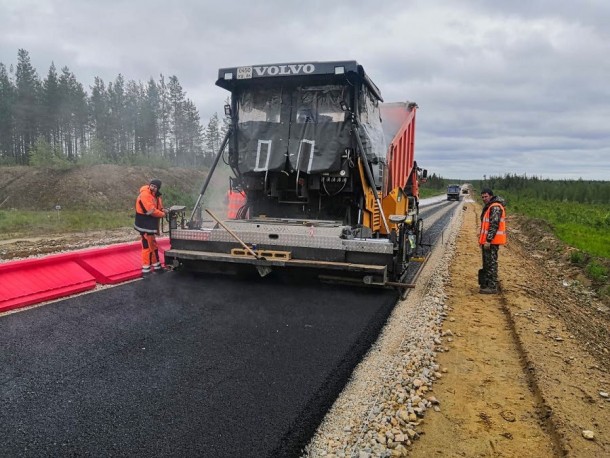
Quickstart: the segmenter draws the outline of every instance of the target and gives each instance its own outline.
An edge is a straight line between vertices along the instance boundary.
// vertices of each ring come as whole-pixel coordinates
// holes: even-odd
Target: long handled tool
[[[205,211],[224,229],[237,241],[242,245],[244,249],[257,259],[264,259],[255,252],[230,229],[217,218],[210,210],[206,208]]]
[[[229,228],[216,217],[210,210],[206,208],[205,211],[224,229],[237,241],[239,242],[246,251],[258,260],[264,260],[266,259],[258,254],[253,250],[243,241]],[[263,277],[270,273],[273,270],[267,266],[256,266],[258,273]]]

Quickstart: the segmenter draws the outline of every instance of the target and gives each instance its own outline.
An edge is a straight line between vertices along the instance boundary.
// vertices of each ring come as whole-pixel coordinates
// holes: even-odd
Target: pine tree
[[[71,162],[75,162],[79,155],[79,148],[85,144],[85,138],[86,126],[81,125],[88,122],[86,115],[87,111],[86,94],[82,85],[76,79],[75,75],[65,66],[59,79],[59,88],[61,103],[59,112],[60,114],[60,126],[62,138],[62,151],[64,156]]]
[[[141,112],[142,140],[142,151],[145,156],[149,156],[160,150],[159,134],[159,130],[160,96],[158,88],[154,80],[151,78],[148,83],[142,102]]]
[[[183,158],[185,152],[183,144],[184,136],[185,114],[184,110],[185,96],[182,88],[176,76],[172,75],[169,79],[168,86],[169,96],[169,100],[171,111],[171,129],[172,139],[171,137],[172,155],[171,160],[176,163],[179,163]]]
[[[125,101],[125,110],[123,119],[127,142],[127,153],[133,155],[142,153],[143,147],[142,128],[140,110],[142,88],[135,81],[131,80],[126,84]]]
[[[29,164],[29,154],[35,143],[40,130],[40,118],[41,106],[39,101],[40,91],[40,82],[37,74],[31,63],[29,55],[27,51],[23,49],[19,49],[15,85],[16,83],[15,116],[15,135],[17,144],[16,153],[16,159],[19,164]]]
[[[102,152],[104,157],[108,158],[112,157],[111,152],[110,113],[108,99],[108,95],[105,84],[101,78],[95,77],[91,96],[89,100],[89,112],[93,130],[92,137],[92,143],[98,155]]]
[[[211,117],[206,128],[204,138],[204,147],[205,147],[207,163],[210,164],[218,152],[219,147],[221,142],[221,136],[219,128],[219,123],[218,114],[214,113]]]
[[[185,160],[182,165],[189,165],[198,166],[203,164],[203,134],[199,114],[193,102],[187,99],[184,105],[184,145],[188,153],[188,161]]]
[[[77,157],[82,157],[83,153],[88,146],[90,133],[90,121],[88,107],[88,96],[82,84],[76,81],[72,94],[72,101],[73,113],[75,124],[75,140],[78,140],[75,144],[76,148],[75,152]]]
[[[171,105],[169,99],[169,91],[163,75],[160,75],[160,78],[158,88],[160,105],[159,118],[159,130],[162,149],[162,154],[164,159],[169,158],[170,144],[171,118]]]
[[[43,82],[43,92],[42,96],[43,106],[43,110],[41,122],[41,128],[42,134],[52,149],[59,149],[61,145],[59,127],[59,114],[61,98],[60,96],[58,76],[54,62],[50,67],[46,78]]]
[[[19,49],[17,69],[14,82],[4,65],[0,63],[0,160],[7,163],[28,164],[32,153],[38,166],[46,162],[64,165],[66,160],[76,162],[82,158],[85,152],[89,153],[87,159],[95,161],[108,160],[116,163],[139,155],[150,156],[161,153],[163,158],[174,164],[199,166],[204,161],[203,132],[199,114],[193,102],[187,99],[177,76],[170,77],[167,84],[162,74],[158,84],[151,78],[146,85],[131,80],[126,82],[121,74],[106,86],[100,78],[96,77],[89,96],[71,71],[65,66],[59,75],[53,62],[45,78],[41,83],[26,51]],[[214,137],[214,148],[220,142]]]
[[[126,117],[125,82],[123,77],[120,73],[113,83],[109,83],[108,87],[110,118],[109,117],[111,143],[112,147],[111,153],[113,158],[117,162],[121,159],[125,158],[127,150],[127,139],[125,121],[126,123]]]
[[[16,93],[16,89],[13,84],[8,75],[4,64],[0,63],[0,161],[11,163],[17,160],[14,138],[14,106]]]

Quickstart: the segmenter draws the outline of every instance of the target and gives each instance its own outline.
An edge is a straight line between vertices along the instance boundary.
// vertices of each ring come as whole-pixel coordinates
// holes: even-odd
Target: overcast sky
[[[341,60],[357,60],[381,90],[385,101],[417,101],[416,155],[419,165],[446,178],[474,179],[507,173],[552,178],[610,179],[610,0],[536,0],[520,1],[490,0],[430,1],[311,0],[307,2],[234,0],[221,1],[193,0],[156,1],[150,0],[0,0],[0,63],[16,65],[18,48],[26,49],[42,80],[53,61],[59,70],[66,65],[89,92],[95,75],[109,83],[120,73],[128,80],[145,81],[152,77],[176,75],[190,99],[198,106],[203,123],[215,112],[222,113],[227,92],[214,85],[218,68],[257,64]]]

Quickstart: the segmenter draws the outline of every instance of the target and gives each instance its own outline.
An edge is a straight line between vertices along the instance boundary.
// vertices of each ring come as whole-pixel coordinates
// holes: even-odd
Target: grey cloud
[[[175,74],[205,120],[215,112],[221,112],[227,92],[214,86],[218,68],[227,66],[314,60],[356,59],[363,65],[388,101],[414,100],[420,105],[416,141],[419,163],[444,176],[474,178],[495,173],[520,173],[557,178],[587,177],[609,179],[609,142],[610,88],[606,81],[610,73],[609,4],[601,1],[533,0],[524,3],[493,0],[441,1],[421,3],[399,1],[369,2],[364,0],[296,3],[277,0],[265,2],[222,2],[178,1],[171,5],[157,0],[86,2],[68,0],[26,1],[0,0],[0,62],[14,65],[19,47],[27,49],[42,78],[53,60],[58,68],[67,65],[87,88],[97,75],[110,82],[120,73],[127,79],[145,81]]]

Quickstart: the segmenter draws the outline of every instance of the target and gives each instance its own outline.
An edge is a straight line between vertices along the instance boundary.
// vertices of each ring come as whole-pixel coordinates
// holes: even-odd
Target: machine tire
[[[419,218],[417,221],[416,226],[416,246],[420,246],[422,241],[423,233],[423,223],[424,225],[423,219]]]
[[[401,300],[405,300],[408,294],[409,290],[408,288],[398,288],[399,292],[400,301]]]

